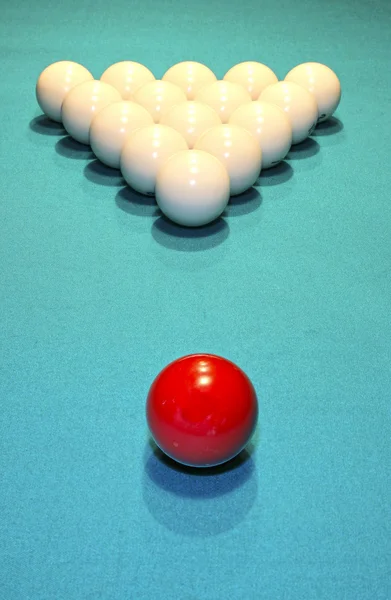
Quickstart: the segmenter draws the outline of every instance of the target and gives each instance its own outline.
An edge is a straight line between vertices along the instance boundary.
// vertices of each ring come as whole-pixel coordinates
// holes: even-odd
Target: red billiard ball
[[[200,467],[207,467],[219,465],[235,457],[245,446],[255,430],[258,413],[258,402],[252,383],[244,372],[232,362],[221,357],[208,354],[196,354],[183,357],[171,363],[162,370],[153,382],[148,395],[146,409],[148,426],[157,445],[164,453],[176,461],[185,465]]]

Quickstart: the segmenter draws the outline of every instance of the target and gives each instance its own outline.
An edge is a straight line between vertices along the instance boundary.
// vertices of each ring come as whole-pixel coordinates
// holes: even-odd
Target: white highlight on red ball
[[[339,79],[332,69],[320,63],[314,62],[308,62],[297,66],[290,71],[285,77],[285,81],[295,82],[303,87],[313,94],[317,103],[318,109],[318,122],[322,122],[328,119],[334,113],[338,106],[341,98],[341,85]]]
[[[179,132],[185,139],[191,150],[199,137],[209,129],[213,127],[221,124],[221,120],[216,111],[209,106],[195,101],[186,101],[173,106],[161,118],[160,123],[173,128]]]
[[[217,80],[216,75],[205,65],[201,63],[192,61],[184,61],[174,65],[168,69],[161,79],[164,81],[168,81],[180,87],[185,93],[188,100],[194,100],[197,93],[201,88]]]
[[[278,82],[278,79],[276,75],[268,66],[256,61],[246,61],[235,65],[225,74],[223,79],[240,85],[246,89],[250,94],[252,100],[257,100],[264,89],[268,86]]]
[[[113,64],[107,68],[101,76],[100,79],[116,88],[120,93],[123,100],[130,100],[135,92],[143,85],[151,81],[155,81],[155,77],[151,71],[145,66],[140,63],[132,61],[122,61]]]
[[[261,101],[255,101],[240,106],[230,117],[229,124],[242,127],[255,137],[262,151],[262,170],[267,169],[276,165],[284,159],[288,153],[292,143],[292,127],[289,119],[285,112],[277,105]]]
[[[144,107],[151,115],[155,123],[159,123],[162,116],[166,111],[174,105],[187,100],[185,92],[178,86],[168,81],[156,80],[145,84],[136,91],[133,96],[133,100]]]
[[[113,102],[121,101],[120,93],[110,85],[98,80],[92,80],[80,84],[73,88],[67,95],[62,106],[62,119],[64,127],[71,137],[81,143],[89,144],[89,135],[91,123],[93,119],[98,112]]]
[[[262,152],[258,142],[247,130],[235,125],[221,125],[208,130],[196,143],[195,149],[204,151],[209,153],[216,157],[226,167],[230,181],[230,195],[233,196],[240,194],[252,187],[258,178],[261,170],[262,160]]]
[[[82,65],[71,61],[60,61],[52,64],[45,68],[41,73],[37,81],[36,88],[36,97],[39,105],[43,112],[51,119],[61,123],[61,110],[63,102],[66,96],[72,88],[81,83],[94,79],[92,74]]]
[[[90,142],[92,150],[98,159],[109,167],[116,168],[120,168],[120,156],[124,145],[130,134],[137,129],[153,124],[153,119],[146,109],[132,101],[119,101],[111,104],[99,111],[97,115],[93,118],[90,129]]]
[[[296,144],[305,140],[312,132],[317,122],[318,114],[318,108],[314,96],[304,88],[293,82],[282,81],[267,87],[260,95],[259,100],[275,104],[284,110],[290,121],[292,128],[292,144]]]
[[[217,112],[221,119],[222,123],[227,123],[232,113],[242,104],[251,101],[251,97],[249,93],[245,88],[238,84],[227,81],[219,80],[204,87],[196,94],[195,99],[196,101],[207,104]]]
[[[174,154],[161,168],[158,173],[156,183],[156,200],[163,213],[170,219],[180,225],[196,227],[210,223],[219,217],[225,209],[229,200],[230,186],[229,177],[226,169],[220,161],[209,153],[197,150],[188,150]]]
[[[122,174],[127,183],[134,189],[140,193],[150,195],[155,193],[156,178],[159,168],[174,154],[180,151],[187,150],[188,146],[182,135],[172,128],[162,125],[152,125],[138,130],[129,136],[123,148],[120,161],[120,166]]]

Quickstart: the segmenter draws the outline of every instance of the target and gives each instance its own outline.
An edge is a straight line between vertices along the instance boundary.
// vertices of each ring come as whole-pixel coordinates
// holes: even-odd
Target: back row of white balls
[[[44,113],[52,119],[61,122],[61,105],[68,92],[79,83],[94,79],[92,74],[80,64],[68,61],[60,61],[49,66],[41,74],[37,83],[37,99]],[[285,80],[293,82],[308,90],[315,98],[317,104],[319,121],[325,120],[334,113],[339,103],[341,95],[341,87],[337,75],[328,67],[319,63],[311,62],[296,66],[286,75]],[[156,80],[152,72],[145,66],[133,61],[120,61],[105,70],[100,79],[118,90],[122,100],[130,100],[139,88]],[[194,100],[198,92],[204,87],[217,81],[215,74],[203,64],[190,61],[185,61],[171,66],[161,79],[174,84],[184,92],[187,100]],[[266,87],[278,83],[277,75],[267,66],[259,62],[249,61],[234,66],[225,75],[223,80],[244,87],[250,95],[251,100],[257,100]]]

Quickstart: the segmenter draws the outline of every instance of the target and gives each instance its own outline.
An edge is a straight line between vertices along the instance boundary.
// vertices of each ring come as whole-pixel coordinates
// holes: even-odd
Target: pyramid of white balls
[[[97,158],[107,166],[120,170],[127,184],[141,194],[154,195],[161,211],[174,222],[184,226],[197,227],[212,222],[223,213],[231,196],[241,194],[254,185],[263,169],[273,168],[285,158],[293,144],[300,144],[312,133],[317,124],[329,118],[337,108],[341,95],[341,87],[337,75],[326,65],[310,62],[295,66],[281,82],[270,68],[260,62],[243,62],[232,67],[221,80],[204,64],[187,61],[173,65],[158,81],[148,68],[137,62],[124,61],[111,65],[98,80],[83,66],[75,62],[61,61],[49,65],[39,76],[36,87],[36,96],[41,109],[49,118],[62,124],[69,135],[82,144],[89,144]]]

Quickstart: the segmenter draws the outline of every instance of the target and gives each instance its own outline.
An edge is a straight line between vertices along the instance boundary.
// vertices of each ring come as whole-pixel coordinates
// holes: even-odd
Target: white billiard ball
[[[40,75],[37,81],[36,88],[36,97],[39,105],[43,112],[51,119],[57,122],[61,122],[61,108],[64,100],[69,91],[77,85],[86,81],[93,80],[93,76],[83,65],[70,61],[60,61],[52,64],[45,68]]]
[[[219,115],[222,123],[227,123],[234,110],[244,103],[251,101],[251,97],[248,91],[243,86],[227,81],[219,80],[206,86],[199,90],[195,97],[195,100],[208,105],[216,111]]]
[[[145,84],[136,91],[133,96],[133,100],[144,107],[151,115],[155,123],[159,123],[162,116],[171,106],[187,100],[185,92],[178,86],[168,81],[156,80]]]
[[[318,113],[317,105],[314,96],[307,90],[296,83],[283,81],[267,87],[260,95],[259,100],[275,104],[284,110],[290,121],[292,128],[292,144],[297,144],[305,140],[312,132],[317,123]]]
[[[226,167],[230,181],[230,195],[233,196],[240,194],[252,187],[260,174],[262,162],[262,152],[259,144],[255,137],[251,135],[247,130],[235,125],[220,125],[210,129],[200,137],[195,145],[195,149],[207,152],[214,156]]]
[[[207,105],[194,101],[186,101],[171,107],[161,118],[160,123],[169,126],[173,128],[183,135],[190,149],[192,149],[198,138],[210,128],[221,124],[221,119],[214,109]]]
[[[278,78],[274,72],[267,66],[259,62],[251,61],[247,61],[238,64],[232,67],[225,75],[223,79],[243,86],[250,94],[252,100],[257,100],[264,89],[268,86],[278,82]]]
[[[98,114],[93,118],[90,129],[90,143],[92,150],[98,159],[103,163],[113,168],[120,168],[120,156],[124,145],[127,139],[132,132],[140,128],[153,124],[153,119],[149,112],[141,106],[131,101],[121,101],[110,104],[98,112]]]
[[[167,126],[154,124],[150,126],[139,129],[129,136],[122,150],[120,162],[120,168],[125,181],[134,189],[140,193],[152,196],[155,192],[156,177],[159,169],[172,155],[180,151],[187,150],[188,146],[182,135],[175,130]]]
[[[197,227],[208,224],[218,218],[223,212],[228,204],[230,187],[229,178],[227,171],[223,164],[209,153],[197,150],[186,150],[174,154],[159,170],[156,182],[156,201],[163,213],[171,220],[180,225],[191,227]]]
[[[262,151],[262,170],[270,168],[281,162],[287,155],[292,144],[292,127],[289,119],[285,112],[278,106],[267,102],[259,101],[253,101],[239,107],[230,117],[229,124],[238,126],[245,129],[256,138]]]
[[[62,107],[62,120],[64,127],[70,136],[80,143],[89,144],[90,139],[89,135],[91,123],[93,119],[98,112],[113,102],[121,101],[121,97],[119,92],[109,84],[96,80],[91,80],[80,84],[73,88],[67,95],[64,100]]]
[[[322,122],[328,119],[335,111],[339,104],[341,97],[341,85],[339,79],[332,69],[323,64],[314,62],[308,62],[297,66],[290,71],[285,77],[285,81],[295,82],[303,87],[313,94],[317,103],[318,109],[318,122]]]
[[[142,85],[155,80],[155,77],[149,69],[140,63],[132,61],[121,61],[108,67],[100,77],[101,81],[108,83],[117,89],[120,93],[123,100],[130,100],[137,89],[139,89]]]
[[[163,76],[163,80],[173,83],[181,88],[186,94],[188,100],[194,100],[196,93],[203,87],[217,80],[216,76],[208,67],[201,63],[192,61],[185,61],[176,64],[169,68]]]

